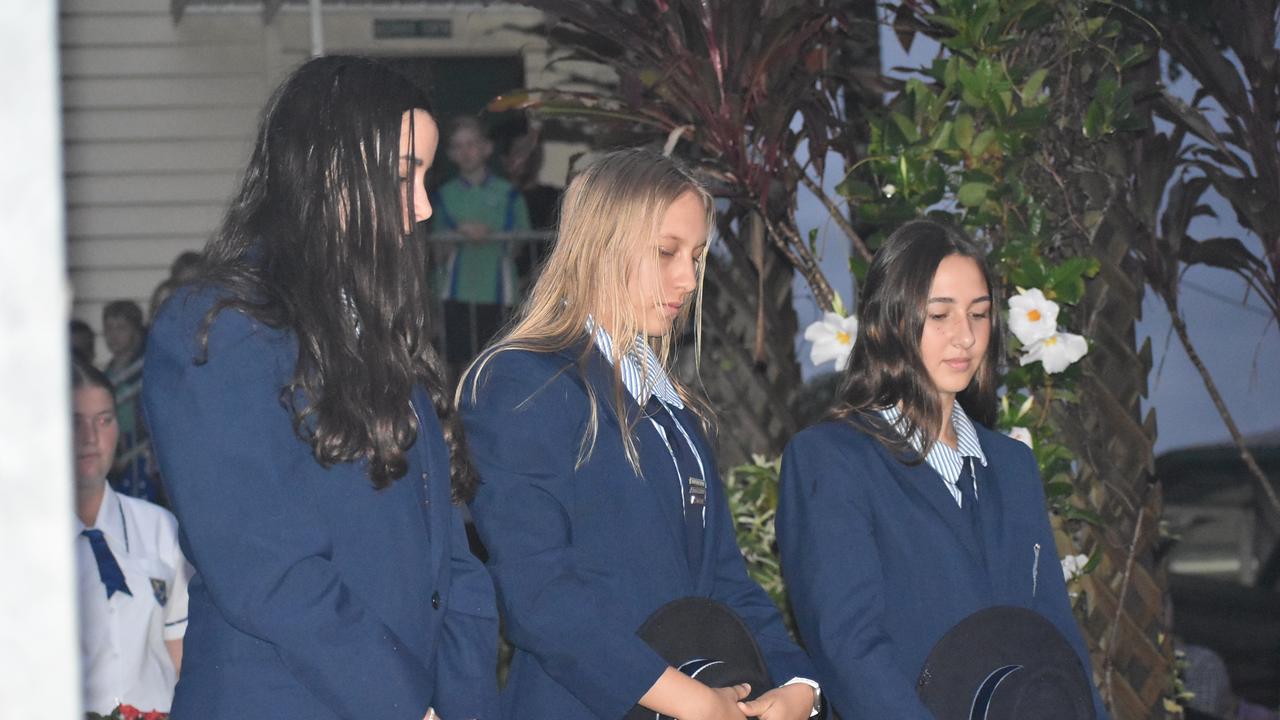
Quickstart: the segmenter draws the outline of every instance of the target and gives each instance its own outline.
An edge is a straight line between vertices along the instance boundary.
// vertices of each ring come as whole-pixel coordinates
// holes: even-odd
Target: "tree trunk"
[[[1054,416],[1064,441],[1078,457],[1077,498],[1103,519],[1103,525],[1078,527],[1075,536],[1083,552],[1102,554],[1096,570],[1082,579],[1084,593],[1082,623],[1092,655],[1096,680],[1115,718],[1131,720],[1168,717],[1161,699],[1172,696],[1172,646],[1163,606],[1168,577],[1156,554],[1162,505],[1161,488],[1154,478],[1153,448],[1156,432],[1154,409],[1142,416],[1141,401],[1147,396],[1151,359],[1150,339],[1138,349],[1134,324],[1141,316],[1144,282],[1140,270],[1127,260],[1138,228],[1127,213],[1106,211],[1110,202],[1124,202],[1124,188],[1112,187],[1106,192],[1084,193],[1095,205],[1084,210],[1106,213],[1084,250],[1100,260],[1101,268],[1078,308],[1083,333],[1092,340],[1083,364],[1084,376],[1078,387],[1081,402],[1059,407]],[[1142,156],[1136,151],[1124,159],[1131,162]]]

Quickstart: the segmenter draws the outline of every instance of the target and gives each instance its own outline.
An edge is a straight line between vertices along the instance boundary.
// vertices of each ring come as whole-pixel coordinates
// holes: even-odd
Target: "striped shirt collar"
[[[950,485],[957,483],[962,470],[965,458],[976,458],[985,468],[988,463],[978,439],[974,425],[956,399],[953,403],[951,418],[957,437],[957,447],[953,448],[940,440],[934,443],[925,459],[926,463],[940,475]],[[891,425],[896,426],[902,415],[896,406],[890,406],[879,411],[882,418]],[[921,448],[919,436],[912,437],[912,444],[918,452]]]
[[[680,409],[685,407],[656,354],[643,337],[638,337],[631,353],[623,358],[620,372],[623,383],[636,402],[643,407],[651,396],[655,396],[668,406]],[[611,364],[613,361],[613,341],[603,327],[595,325],[594,336],[595,345]],[[588,319],[588,327],[594,326],[594,322]]]

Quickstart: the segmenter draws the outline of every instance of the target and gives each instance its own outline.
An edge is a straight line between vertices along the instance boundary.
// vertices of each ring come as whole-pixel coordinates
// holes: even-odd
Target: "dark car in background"
[[[1280,706],[1280,513],[1253,475],[1249,473],[1236,446],[1229,444],[1173,450],[1156,459],[1156,475],[1162,482],[1165,506],[1164,518],[1174,542],[1168,556],[1174,633],[1184,643],[1209,647],[1224,659],[1235,695],[1271,709]],[[1280,431],[1249,439],[1251,450],[1273,488],[1280,488]]]

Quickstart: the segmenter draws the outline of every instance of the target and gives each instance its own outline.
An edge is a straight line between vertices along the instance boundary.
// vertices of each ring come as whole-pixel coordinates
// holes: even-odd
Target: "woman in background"
[[[169,712],[181,659],[188,612],[188,584],[190,570],[179,547],[176,521],[170,512],[147,501],[117,493],[106,480],[115,458],[120,427],[114,386],[104,373],[77,358],[72,365],[72,379],[76,515],[81,525],[76,550],[78,573],[81,659],[84,677],[84,709],[105,715],[122,703],[146,711]]]
[[[167,498],[155,468],[150,446],[149,433],[141,411],[141,398],[146,331],[141,308],[131,300],[117,300],[107,304],[102,312],[103,338],[112,356],[103,370],[116,389],[116,400],[118,412],[119,444],[110,478],[115,489],[125,495],[140,498],[162,505],[167,504]]]

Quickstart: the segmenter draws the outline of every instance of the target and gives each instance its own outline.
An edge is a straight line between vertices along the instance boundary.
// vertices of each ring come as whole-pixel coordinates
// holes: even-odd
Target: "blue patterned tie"
[[[961,491],[962,501],[961,508],[969,515],[976,516],[978,505],[976,494],[975,483],[971,464],[973,459],[966,457],[956,484]]]
[[[646,405],[646,414],[660,425],[664,431],[670,449],[678,466],[685,527],[687,559],[691,570],[696,575],[701,564],[704,528],[703,513],[706,501],[706,483],[696,457],[686,441],[672,414],[655,395]]]
[[[89,540],[96,562],[101,580],[105,587],[108,600],[117,590],[132,597],[132,593],[128,587],[123,572],[111,551],[101,530],[95,529],[85,529],[81,534]]]
[[[973,463],[976,461],[971,457],[965,457],[961,472],[956,485],[961,490],[962,500],[962,511],[968,518],[973,529],[974,537],[981,549],[983,545],[983,534],[980,513],[980,506],[976,493]]]

